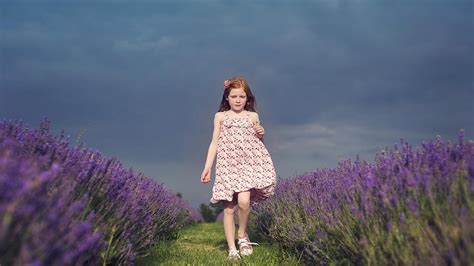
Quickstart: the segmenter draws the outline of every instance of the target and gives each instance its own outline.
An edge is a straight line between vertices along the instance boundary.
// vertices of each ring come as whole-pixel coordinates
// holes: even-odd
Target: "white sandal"
[[[229,249],[229,253],[227,258],[230,260],[236,260],[241,259],[240,254],[239,256],[239,251],[237,249],[233,248],[234,249]]]
[[[240,254],[243,256],[247,256],[252,254],[253,252],[253,247],[250,245],[259,245],[259,244],[254,242],[250,242],[250,241],[247,234],[244,234],[246,235],[242,238],[239,237],[238,243],[239,247]]]

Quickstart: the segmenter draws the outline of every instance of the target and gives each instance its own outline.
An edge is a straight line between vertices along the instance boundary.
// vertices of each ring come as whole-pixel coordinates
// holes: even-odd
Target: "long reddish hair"
[[[244,92],[246,93],[247,99],[246,105],[244,107],[245,110],[249,111],[256,112],[256,101],[254,96],[251,91],[250,87],[247,81],[244,77],[240,76],[235,76],[227,80],[231,81],[230,82],[230,84],[226,89],[225,87],[224,91],[220,105],[219,110],[219,112],[230,110],[230,106],[227,100],[226,100],[232,88],[243,88]]]

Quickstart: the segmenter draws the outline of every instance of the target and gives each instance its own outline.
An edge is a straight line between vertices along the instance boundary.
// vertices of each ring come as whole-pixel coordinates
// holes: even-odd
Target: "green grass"
[[[236,262],[227,261],[228,248],[224,233],[223,223],[201,223],[189,227],[181,231],[177,240],[160,242],[153,248],[150,255],[138,261],[136,265],[229,265],[233,264],[250,265],[302,265],[298,261],[298,257],[295,255],[280,249],[276,246],[265,243],[261,243],[257,246],[253,246],[254,250],[252,255],[243,257],[242,259]]]

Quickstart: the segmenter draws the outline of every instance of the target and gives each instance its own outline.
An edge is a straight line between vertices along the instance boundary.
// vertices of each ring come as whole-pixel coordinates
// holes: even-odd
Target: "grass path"
[[[244,257],[236,263],[229,262],[227,259],[228,248],[226,242],[222,223],[199,223],[183,230],[177,240],[158,243],[149,256],[137,262],[137,265],[227,265],[231,264],[252,265],[299,265],[297,257],[284,251],[280,250],[275,246],[264,243],[259,243],[259,246],[254,246],[254,251],[252,255]]]

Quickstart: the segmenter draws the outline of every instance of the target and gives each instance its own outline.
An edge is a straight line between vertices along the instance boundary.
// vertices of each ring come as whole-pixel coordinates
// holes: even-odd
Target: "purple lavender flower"
[[[27,129],[21,121],[0,122],[0,214],[10,227],[0,231],[0,253],[5,254],[6,248],[11,256],[0,259],[0,264],[10,265],[15,259],[20,262],[30,262],[37,261],[43,264],[54,264],[53,257],[63,262],[58,264],[95,264],[101,258],[99,253],[106,251],[105,259],[108,263],[131,264],[137,255],[144,255],[157,240],[174,237],[179,229],[202,218],[188,203],[177,197],[175,193],[166,189],[163,185],[131,169],[126,170],[116,158],[107,159],[100,152],[85,148],[82,144],[72,147],[63,132],[58,136],[52,136],[49,131],[50,122],[46,118],[37,129]],[[27,239],[23,242],[10,243],[4,239]],[[59,249],[55,248],[54,243],[61,240],[65,244]],[[20,232],[31,232],[28,237],[16,236]],[[14,257],[20,249],[24,251],[19,259]],[[43,254],[39,259],[31,254]],[[51,232],[44,228],[51,228]],[[34,228],[28,231],[28,227]]]
[[[421,148],[414,148],[402,139],[401,144],[393,149],[386,149],[375,156],[374,164],[362,161],[341,160],[335,169],[318,169],[311,173],[278,180],[275,195],[266,201],[255,210],[254,233],[295,250],[305,258],[308,264],[328,264],[340,261],[342,263],[349,261],[355,264],[369,264],[381,258],[390,258],[382,264],[405,264],[404,258],[392,255],[399,253],[409,254],[414,262],[420,264],[426,263],[432,255],[445,254],[445,246],[454,247],[455,252],[451,252],[447,257],[461,264],[468,261],[459,255],[472,248],[473,227],[466,224],[474,224],[472,210],[467,207],[474,204],[474,142],[465,140],[463,130],[459,135],[459,143],[455,145],[444,141],[439,137],[422,143]],[[434,236],[441,240],[429,244],[417,242]],[[398,239],[405,242],[396,246],[384,246],[391,244],[386,239]],[[323,232],[328,235],[328,241],[319,242],[316,236]],[[375,249],[377,257],[369,257]],[[317,208],[317,212],[312,212],[312,207]],[[431,249],[420,250],[426,246]],[[358,243],[357,249],[354,243]]]

